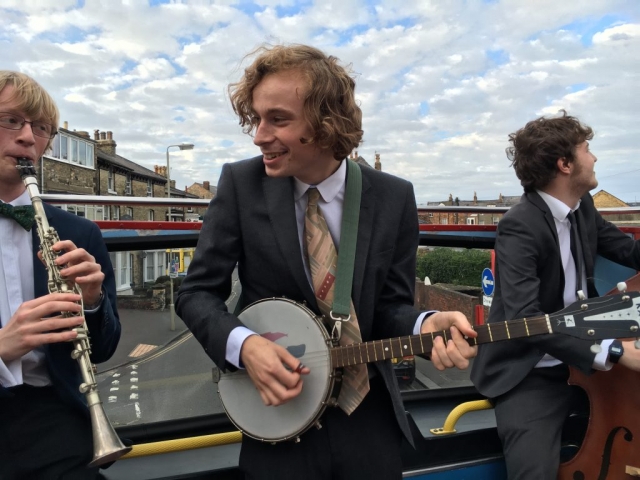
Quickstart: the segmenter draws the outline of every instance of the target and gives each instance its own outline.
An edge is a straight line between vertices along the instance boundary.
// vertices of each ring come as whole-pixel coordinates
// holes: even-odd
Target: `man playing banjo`
[[[323,315],[334,335],[331,305],[337,253],[346,240],[343,216],[347,216],[351,172],[347,156],[362,141],[361,112],[354,98],[355,81],[336,59],[310,46],[262,47],[240,81],[229,86],[232,105],[246,133],[251,134],[262,155],[223,166],[216,195],[206,213],[196,252],[175,304],[178,313],[222,372],[245,368],[264,405],[284,408],[301,394],[314,367],[278,343],[277,335],[256,334],[225,308],[231,289],[232,273],[236,265],[243,290],[239,306],[243,308],[267,298],[282,297],[303,304],[316,315]],[[450,329],[447,342],[437,336],[430,356],[436,368],[466,368],[476,352],[462,336],[476,336],[464,315],[459,312],[419,312],[414,309],[415,256],[418,244],[418,222],[413,188],[409,182],[371,169],[356,167],[361,174],[361,194],[357,196],[355,254],[351,257],[353,271],[350,313],[335,322],[341,326],[340,345]],[[389,360],[345,368],[337,408],[326,408],[320,420],[322,427],[306,430],[297,442],[264,443],[244,434],[239,467],[251,479],[398,479],[402,477],[400,446],[403,435],[412,442],[399,391]]]

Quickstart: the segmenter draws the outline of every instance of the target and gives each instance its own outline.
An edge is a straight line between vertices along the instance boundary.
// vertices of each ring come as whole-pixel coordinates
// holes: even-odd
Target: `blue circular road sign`
[[[492,296],[494,292],[495,285],[494,284],[494,277],[493,273],[490,268],[485,268],[482,273],[482,277],[481,284],[484,295],[488,296]]]

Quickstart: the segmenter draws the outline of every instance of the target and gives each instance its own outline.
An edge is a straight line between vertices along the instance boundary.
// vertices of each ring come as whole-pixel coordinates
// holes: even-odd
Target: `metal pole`
[[[167,147],[166,154],[166,175],[167,181],[166,192],[167,198],[170,198],[170,167],[169,148],[171,147]]]
[[[167,198],[170,198],[170,190],[171,186],[170,175],[170,166],[169,147],[167,147],[166,154],[166,179],[167,177],[166,192]],[[168,205],[167,210],[167,221],[172,221],[172,207]]]
[[[171,275],[170,280],[170,329],[171,331],[175,331],[176,327],[175,326],[175,318],[174,297],[173,278]]]

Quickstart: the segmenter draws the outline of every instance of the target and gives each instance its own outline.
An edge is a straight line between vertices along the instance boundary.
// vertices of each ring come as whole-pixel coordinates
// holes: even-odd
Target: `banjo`
[[[313,426],[321,429],[320,418],[327,407],[336,406],[342,367],[380,361],[404,356],[425,354],[431,351],[435,338],[441,336],[446,342],[450,334],[444,331],[367,342],[335,347],[320,317],[303,305],[285,298],[272,298],[258,301],[248,306],[239,314],[239,318],[248,328],[285,348],[311,370],[304,378],[304,384],[301,394],[285,404],[275,407],[265,405],[245,369],[221,374],[217,379],[219,395],[228,417],[243,434],[260,441],[275,443],[290,440],[299,441],[302,434]],[[596,340],[610,338],[640,337],[640,292],[629,292],[579,301],[553,314],[476,326],[477,338],[465,338],[471,346],[492,342],[552,333],[569,335],[581,339]]]

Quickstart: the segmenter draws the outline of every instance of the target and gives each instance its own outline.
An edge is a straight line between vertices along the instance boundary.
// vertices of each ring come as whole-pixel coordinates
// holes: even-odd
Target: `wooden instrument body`
[[[628,480],[640,476],[640,373],[616,364],[610,372],[596,372],[589,376],[571,367],[569,383],[584,389],[589,399],[590,411],[588,426],[582,445],[574,457],[560,466],[558,480]],[[636,275],[626,282],[629,291],[640,291],[640,275]]]

